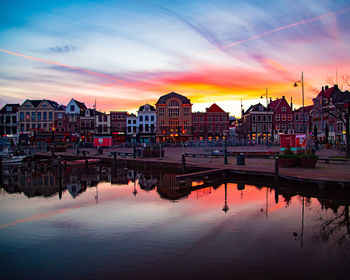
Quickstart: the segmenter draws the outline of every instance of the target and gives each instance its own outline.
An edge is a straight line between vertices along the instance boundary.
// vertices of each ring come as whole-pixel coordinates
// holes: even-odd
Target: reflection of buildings
[[[189,179],[187,179],[182,182],[176,179],[176,175],[174,174],[163,174],[161,178],[158,183],[157,190],[161,197],[173,200],[175,200],[188,196],[191,192],[190,188],[192,185],[192,181]]]

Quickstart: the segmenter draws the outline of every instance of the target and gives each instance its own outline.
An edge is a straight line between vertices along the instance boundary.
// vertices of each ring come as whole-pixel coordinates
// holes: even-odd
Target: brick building
[[[293,124],[293,112],[292,108],[286,100],[284,95],[282,98],[278,98],[275,100],[270,101],[269,106],[268,104],[269,109],[273,111],[274,117],[273,124],[274,128],[273,133],[273,138],[274,142],[279,142],[279,133],[294,133]],[[271,131],[269,128],[269,132]]]
[[[221,109],[218,105],[214,103],[208,108],[206,108],[206,112],[200,112],[192,113],[193,138],[194,139],[208,139],[221,138],[225,135],[223,134],[228,132],[229,124],[229,114]]]
[[[111,111],[110,114],[111,131],[113,139],[113,143],[116,144],[121,143],[125,143],[126,141],[126,136],[127,124],[126,122],[128,114],[126,111]]]
[[[168,142],[179,143],[191,139],[192,135],[192,104],[188,98],[175,92],[171,92],[159,98],[156,104],[157,117],[157,121],[156,136],[157,142],[170,141]]]

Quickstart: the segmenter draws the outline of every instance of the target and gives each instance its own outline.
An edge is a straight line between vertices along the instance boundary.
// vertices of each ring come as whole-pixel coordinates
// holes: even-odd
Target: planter
[[[278,159],[279,167],[285,168],[294,167],[296,167],[298,164],[298,158],[280,158]]]
[[[311,158],[301,158],[300,161],[302,167],[309,168],[315,168],[317,161],[317,159]]]

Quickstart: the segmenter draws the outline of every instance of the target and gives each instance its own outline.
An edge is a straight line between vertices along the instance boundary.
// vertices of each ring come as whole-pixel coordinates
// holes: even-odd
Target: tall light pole
[[[268,120],[268,113],[269,111],[268,104],[269,106],[268,101],[268,88],[266,88],[266,93],[260,96],[261,100],[265,94],[266,98],[266,144],[268,148],[269,146],[269,137]]]
[[[305,122],[304,105],[304,82],[303,73],[302,71],[301,80],[299,80],[294,83],[294,87],[297,87],[299,82],[300,84],[301,82],[302,90],[302,110],[303,130],[301,131],[305,132],[308,130],[306,129],[305,128]]]

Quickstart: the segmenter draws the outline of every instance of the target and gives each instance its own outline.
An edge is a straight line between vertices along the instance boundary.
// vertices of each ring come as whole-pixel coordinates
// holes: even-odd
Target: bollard
[[[0,154],[0,187],[2,187],[2,172],[3,174],[2,169],[2,157]]]
[[[279,171],[279,159],[278,155],[276,155],[275,160],[275,168],[274,179],[276,183],[278,181]]]
[[[162,156],[162,146],[160,142],[159,144],[159,157],[161,160]]]
[[[186,163],[185,154],[183,152],[182,157],[182,166],[184,172],[186,165]]]
[[[117,162],[117,155],[116,151],[113,152],[113,156],[114,164],[118,163]]]

